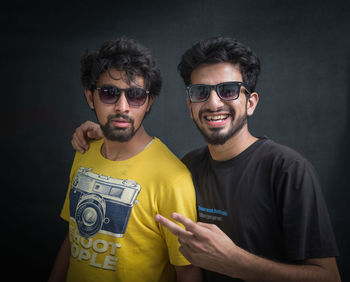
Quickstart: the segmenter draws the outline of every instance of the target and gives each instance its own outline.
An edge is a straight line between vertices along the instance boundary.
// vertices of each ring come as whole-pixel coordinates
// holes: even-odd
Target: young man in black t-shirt
[[[236,40],[218,37],[200,41],[188,50],[183,56],[178,68],[187,88],[188,97],[187,101],[191,117],[207,142],[207,146],[189,153],[182,159],[192,173],[197,195],[198,224],[179,214],[173,213],[172,218],[183,224],[186,230],[160,215],[156,215],[155,219],[177,235],[181,244],[180,250],[191,263],[204,269],[205,281],[317,281],[341,281],[335,258],[338,252],[327,209],[316,173],[310,163],[298,153],[287,147],[280,145],[265,137],[257,138],[250,134],[247,121],[248,117],[252,116],[260,98],[255,90],[260,68],[259,59],[251,50]],[[94,131],[94,125],[87,123],[78,130],[72,142],[76,149],[84,150],[84,136]]]
[[[278,144],[267,138],[262,137],[234,158],[224,161],[217,161],[212,158],[207,147],[196,150],[186,155],[183,160],[191,171],[196,189],[198,220],[207,223],[214,224],[226,233],[237,246],[251,253],[268,259],[285,263],[296,263],[311,258],[320,258],[338,255],[336,245],[328,214],[316,173],[310,163],[299,154],[288,148]],[[204,271],[206,281],[233,281],[227,277],[211,271]]]
[[[182,159],[192,173],[197,195],[198,223],[194,223],[181,215],[174,213],[172,218],[185,225],[186,231],[160,215],[156,215],[156,220],[166,226],[179,237],[182,252],[193,264],[203,268],[206,281],[332,281],[341,281],[335,258],[338,252],[327,209],[316,174],[312,166],[300,154],[265,137],[257,138],[249,133],[247,121],[248,117],[252,116],[259,100],[255,88],[260,69],[259,59],[251,50],[236,40],[219,37],[201,41],[188,50],[183,56],[178,68],[187,87],[188,105],[191,117],[209,145],[189,153]]]

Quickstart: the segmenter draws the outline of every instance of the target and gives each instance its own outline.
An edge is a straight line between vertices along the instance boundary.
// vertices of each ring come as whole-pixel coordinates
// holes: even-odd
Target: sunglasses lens
[[[126,90],[125,91],[125,95],[129,105],[132,106],[141,106],[145,103],[147,96],[147,91],[141,88],[130,88]],[[116,87],[100,87],[102,88],[98,88],[98,91],[101,102],[108,104],[113,104],[117,102],[123,90]]]
[[[239,98],[240,84],[236,83],[223,83],[225,84],[218,85],[218,93],[222,100],[233,100]]]
[[[193,102],[201,102],[207,100],[210,94],[211,88],[205,85],[192,85],[194,86],[190,87],[189,92],[190,100]]]
[[[131,88],[126,91],[127,102],[128,100],[129,105],[134,106],[142,106],[145,102],[147,97],[147,93],[144,89],[140,88]]]
[[[120,95],[120,93],[119,89],[111,87],[101,87],[98,92],[99,92],[100,99],[103,103],[110,104],[115,104],[118,99]]]

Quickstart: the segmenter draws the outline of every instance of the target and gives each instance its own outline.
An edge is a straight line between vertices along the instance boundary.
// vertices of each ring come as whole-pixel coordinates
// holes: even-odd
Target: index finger
[[[161,224],[178,237],[192,235],[192,233],[185,230],[181,227],[175,223],[159,214],[158,213],[155,217],[155,220]]]
[[[190,219],[185,216],[175,212],[171,214],[172,218],[185,226],[186,230],[191,232],[192,233],[197,233],[200,231],[200,227],[194,222]]]
[[[75,136],[74,134],[72,137],[71,143],[74,150],[78,151],[83,154],[84,154],[84,153],[87,148],[81,145]]]
[[[78,127],[77,127],[73,136],[73,137],[77,143],[81,146],[86,147],[84,146],[88,145],[88,140],[85,136],[85,131],[88,129],[84,129],[82,125]]]

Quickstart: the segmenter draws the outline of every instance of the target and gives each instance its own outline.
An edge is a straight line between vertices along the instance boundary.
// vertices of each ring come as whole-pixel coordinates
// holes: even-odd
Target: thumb
[[[91,139],[101,139],[102,137],[102,132],[101,132],[98,130],[93,128],[89,128],[86,133],[87,137]]]

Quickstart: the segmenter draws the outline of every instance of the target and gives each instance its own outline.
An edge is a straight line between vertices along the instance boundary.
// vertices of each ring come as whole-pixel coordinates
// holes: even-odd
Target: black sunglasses
[[[197,103],[199,102],[203,102],[207,101],[210,96],[211,92],[214,88],[221,100],[228,101],[238,99],[240,94],[241,86],[245,87],[247,94],[251,93],[246,89],[246,85],[242,82],[225,82],[216,85],[196,84],[188,86],[186,89],[187,94],[191,102]]]
[[[151,92],[141,88],[136,88],[121,89],[114,86],[104,86],[100,87],[97,87],[96,90],[98,91],[100,99],[103,103],[109,104],[113,104],[117,102],[121,96],[122,92],[124,92],[128,103],[131,106],[137,107],[142,106],[145,102],[147,98],[147,95]]]

